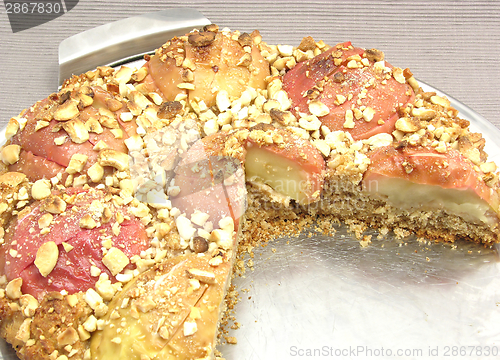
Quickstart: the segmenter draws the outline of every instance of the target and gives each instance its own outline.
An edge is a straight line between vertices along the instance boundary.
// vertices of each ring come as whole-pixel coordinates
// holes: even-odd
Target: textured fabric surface
[[[143,13],[178,7],[196,8],[213,22],[223,26],[244,31],[259,29],[267,42],[298,45],[302,37],[309,35],[333,45],[338,42],[349,40],[356,46],[384,50],[387,60],[396,66],[411,69],[416,78],[434,86],[467,105],[500,128],[500,1],[305,1],[301,0],[207,1],[168,1],[150,0],[142,2],[129,0],[81,0],[72,10],[56,19],[31,29],[13,33],[5,11],[4,4],[0,5],[0,125],[4,126],[11,117],[57,89],[58,69],[58,45],[65,38],[104,23]]]

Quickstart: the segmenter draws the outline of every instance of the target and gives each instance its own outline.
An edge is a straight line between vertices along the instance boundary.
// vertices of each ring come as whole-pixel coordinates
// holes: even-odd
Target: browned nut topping
[[[59,98],[58,100],[59,104],[63,104],[64,103],[68,100],[70,99],[71,93],[70,91],[66,91],[63,93],[59,94]]]
[[[15,339],[21,341],[25,343],[29,341],[31,334],[30,328],[32,320],[32,319],[27,318],[29,319],[25,319],[19,328],[18,332],[16,334]]]
[[[98,162],[102,166],[110,166],[115,168],[120,171],[124,171],[128,169],[129,165],[129,156],[125,153],[120,152],[112,149],[103,149],[99,154]]]
[[[10,144],[12,145],[8,145],[3,148],[0,154],[2,162],[7,165],[11,165],[17,162],[19,159],[21,148],[20,146],[15,144]]]
[[[78,119],[66,121],[63,125],[64,130],[67,132],[73,142],[80,144],[85,142],[89,140],[89,134],[86,128],[84,123]]]
[[[315,50],[316,46],[316,42],[314,40],[311,36],[307,36],[302,39],[298,49],[302,51]]]
[[[80,219],[79,226],[84,229],[93,229],[97,227],[97,224],[90,214],[86,214]]]
[[[63,347],[67,345],[72,345],[78,341],[79,340],[79,336],[76,330],[72,327],[68,327],[68,328],[58,335],[57,338],[58,346]]]
[[[22,283],[22,278],[18,278],[11,280],[7,285],[5,291],[6,294],[9,299],[15,300],[19,299],[22,295],[21,289]]]
[[[250,54],[249,53],[245,53],[239,60],[237,64],[237,66],[241,66],[248,67],[252,62],[252,58]]]
[[[148,69],[144,67],[140,67],[133,75],[132,73],[131,79],[134,81],[138,82],[142,81],[146,77],[148,73]]]
[[[92,105],[94,100],[93,97],[85,94],[83,94],[82,93],[78,95],[79,105],[78,103],[79,108],[83,108],[82,109],[91,105]]]
[[[57,262],[59,256],[59,252],[58,247],[54,241],[50,241],[41,245],[36,254],[35,265],[38,269],[41,275],[45,277],[49,275],[54,268]]]
[[[0,176],[0,184],[3,185],[14,187],[20,184],[26,179],[26,175],[21,173],[15,172],[8,172],[1,175]]]
[[[215,39],[216,35],[214,32],[208,31],[203,31],[201,32],[197,32],[193,33],[188,36],[188,40],[190,44],[196,47],[201,47],[210,45]]]
[[[369,60],[375,62],[381,61],[384,60],[384,54],[382,51],[375,49],[366,49],[364,53],[365,57]]]
[[[178,101],[167,101],[162,104],[157,114],[158,118],[163,119],[171,119],[175,117],[177,115],[182,113],[183,108],[182,104]]]
[[[65,211],[66,209],[66,202],[59,197],[54,195],[49,196],[43,200],[42,208],[46,211],[52,214],[59,214]]]
[[[51,194],[51,184],[49,180],[45,179],[40,179],[35,182],[32,187],[31,192],[33,199],[37,200],[41,200],[47,197]]]
[[[436,115],[436,111],[432,110],[434,109],[422,108],[413,108],[412,111],[412,115],[419,118],[420,119],[426,121],[432,120]]]
[[[430,97],[431,104],[432,103],[436,105],[439,105],[447,109],[450,107],[450,102],[447,98],[435,95],[434,95]]]
[[[203,253],[207,251],[209,246],[207,245],[209,245],[207,240],[201,237],[195,237],[193,240],[193,251],[197,253]]]
[[[402,117],[396,121],[395,126],[397,130],[407,133],[414,132],[420,130],[421,126],[419,121],[416,119],[412,118]]]
[[[189,278],[192,278],[204,283],[209,284],[215,284],[216,282],[215,275],[214,273],[201,270],[197,269],[190,269],[186,271]]]
[[[130,261],[126,255],[118,248],[112,247],[108,251],[102,260],[103,264],[110,270],[113,276],[117,275],[119,273],[128,265]]]
[[[78,173],[82,171],[88,159],[88,155],[80,154],[76,153],[78,154],[73,154],[67,167],[66,170],[67,173],[72,174]]]
[[[54,119],[58,121],[67,121],[72,119],[79,115],[78,103],[76,101],[70,100],[69,100],[58,106],[57,107],[54,112]]]
[[[31,295],[29,294],[25,294],[21,296],[19,300],[23,314],[27,317],[31,317],[35,314],[35,310],[38,308],[39,304],[37,299]]]
[[[110,111],[116,111],[120,110],[123,106],[123,104],[119,101],[115,99],[111,98],[110,98],[106,100],[106,105]]]
[[[203,30],[206,31],[217,33],[219,30],[219,26],[215,24],[211,24],[204,26]]]
[[[20,127],[20,125],[18,121],[16,119],[12,118],[11,118],[6,128],[5,132],[5,136],[6,140],[10,140],[18,131]]]
[[[144,313],[146,313],[155,308],[157,304],[156,303],[151,296],[147,296],[147,297],[136,299],[135,304],[138,310]]]
[[[247,33],[242,33],[238,38],[238,42],[242,47],[245,46],[252,46],[253,42],[251,35],[250,35]]]
[[[41,216],[38,220],[38,225],[40,229],[50,226],[51,223],[53,219],[53,215],[49,213],[45,213],[45,214]]]
[[[104,175],[104,168],[98,163],[94,163],[87,171],[87,175],[90,177],[91,181],[96,183],[102,180],[102,179]]]

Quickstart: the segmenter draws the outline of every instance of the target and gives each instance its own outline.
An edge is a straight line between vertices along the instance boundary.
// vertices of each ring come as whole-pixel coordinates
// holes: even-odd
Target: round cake
[[[257,30],[249,34],[212,25],[168,41],[152,55],[146,55],[142,66],[101,67],[67,79],[59,90],[11,119],[6,130],[6,143],[1,150],[0,198],[0,334],[12,345],[20,359],[66,360],[71,359],[207,359],[216,356],[220,322],[226,310],[226,296],[235,267],[237,253],[255,244],[314,225],[326,232],[333,231],[332,223],[346,223],[365,247],[371,241],[363,233],[373,227],[383,236],[391,232],[400,238],[413,234],[430,240],[452,242],[462,238],[488,247],[500,240],[499,217],[499,186],[496,164],[488,161],[483,136],[472,132],[446,97],[423,91],[409,70],[390,65],[381,50],[357,48],[349,42],[329,45],[305,36],[298,46],[266,44]]]

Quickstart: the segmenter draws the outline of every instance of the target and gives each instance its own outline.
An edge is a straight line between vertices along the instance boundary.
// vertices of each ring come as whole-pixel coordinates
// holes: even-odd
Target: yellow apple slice
[[[208,255],[191,254],[167,260],[128,283],[109,305],[109,309],[103,329],[94,333],[91,342],[91,359],[96,360],[133,360],[156,359],[160,360],[179,359],[196,359],[210,357],[214,349],[220,313],[232,264],[231,260],[219,255],[215,257]]]

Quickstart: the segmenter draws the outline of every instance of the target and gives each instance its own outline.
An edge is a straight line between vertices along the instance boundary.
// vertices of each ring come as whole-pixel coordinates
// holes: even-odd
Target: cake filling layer
[[[418,184],[410,181],[398,178],[391,178],[380,175],[372,178],[364,184],[365,189],[367,192],[381,196],[394,206],[406,209],[420,209],[425,208],[442,209],[448,213],[458,215],[469,221],[485,223],[491,225],[498,221],[493,211],[486,201],[478,197],[476,193],[470,188],[458,189],[446,189],[437,185]]]

